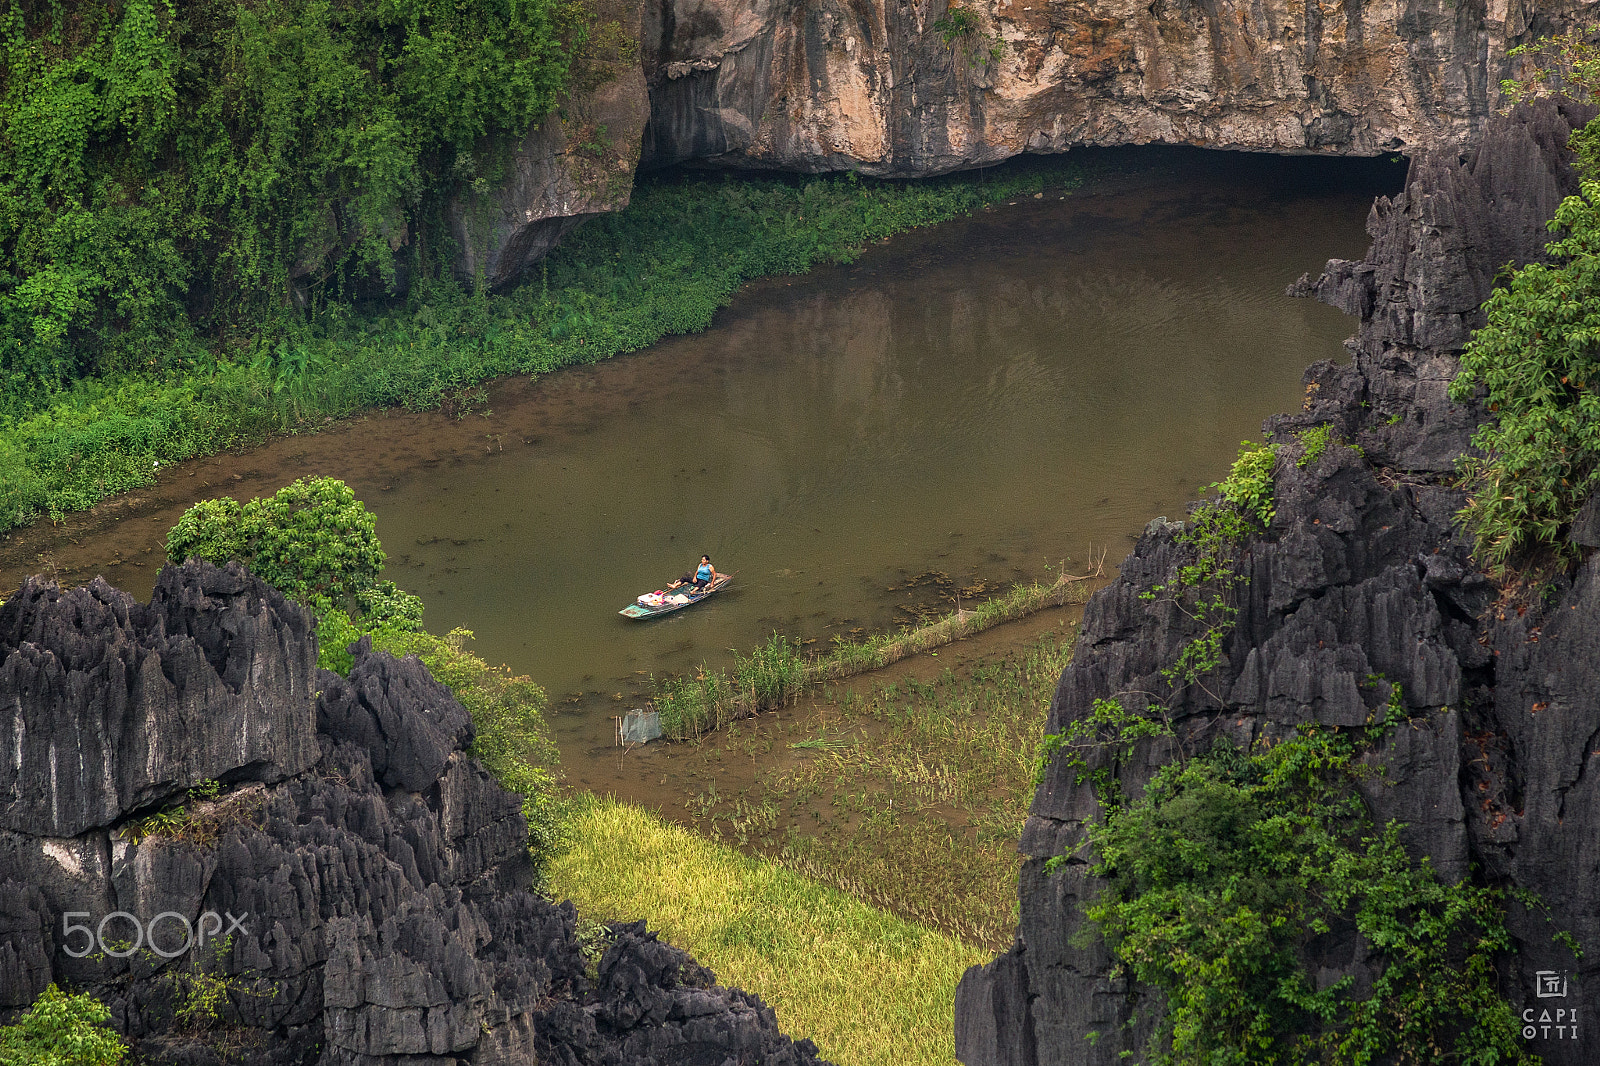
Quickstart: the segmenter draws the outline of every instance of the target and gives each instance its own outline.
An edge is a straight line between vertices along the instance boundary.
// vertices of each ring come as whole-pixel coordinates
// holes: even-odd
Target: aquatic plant
[[[652,700],[667,735],[678,740],[701,735],[742,717],[783,706],[797,697],[804,687],[877,669],[1050,606],[1080,601],[1086,593],[1088,576],[1070,577],[1063,572],[1052,584],[1022,583],[987,601],[901,633],[880,634],[855,641],[837,638],[826,652],[810,657],[784,635],[776,634],[748,656],[736,656],[731,671],[701,666],[694,674],[656,680]]]

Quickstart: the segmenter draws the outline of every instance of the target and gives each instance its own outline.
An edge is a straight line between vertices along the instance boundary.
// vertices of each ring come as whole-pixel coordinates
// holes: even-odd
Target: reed
[[[736,720],[793,703],[809,686],[842,679],[886,666],[1049,607],[1083,602],[1092,579],[1100,574],[1103,563],[1084,575],[1060,574],[1054,581],[1017,584],[1006,592],[969,609],[960,609],[935,621],[897,633],[878,634],[854,641],[836,637],[831,647],[820,655],[809,655],[783,634],[776,634],[747,656],[737,655],[731,669],[711,668],[703,664],[694,674],[657,680],[652,698],[667,736],[679,740],[696,738]]]
[[[876,906],[999,952],[1009,946],[1017,928],[1018,840],[1034,790],[1034,780],[1049,700],[1073,652],[1073,630],[1045,632],[1034,644],[927,681],[912,677],[828,687],[814,699],[812,713],[737,722],[700,742],[709,766],[767,755],[769,765],[750,787],[719,789],[714,775],[706,791],[685,803],[685,812],[710,838],[753,852]],[[772,758],[773,746],[786,743],[797,758]]]

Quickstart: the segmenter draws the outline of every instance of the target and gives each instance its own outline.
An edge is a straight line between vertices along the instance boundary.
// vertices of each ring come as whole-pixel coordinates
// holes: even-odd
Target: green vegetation
[[[108,1026],[111,1014],[105,1005],[88,994],[67,994],[52,983],[14,1025],[0,1027],[0,1066],[116,1066],[126,1056],[127,1046]]]
[[[1552,264],[1531,264],[1512,272],[1484,304],[1488,322],[1470,340],[1449,395],[1462,403],[1482,392],[1493,418],[1482,426],[1472,440],[1483,456],[1465,458],[1461,465],[1462,483],[1471,496],[1461,515],[1482,563],[1501,568],[1523,556],[1543,549],[1559,564],[1574,558],[1577,550],[1563,535],[1584,500],[1600,487],[1600,198],[1600,123],[1599,119],[1574,132],[1571,145],[1578,154],[1582,179],[1579,195],[1566,198],[1549,227],[1561,236],[1547,245]],[[1544,61],[1526,81],[1502,84],[1509,102],[1558,91],[1579,98],[1600,99],[1600,50],[1575,33],[1516,49],[1512,55],[1543,55]]]
[[[254,499],[242,505],[227,496],[191,505],[169,532],[165,548],[171,563],[199,557],[220,566],[234,559],[248,566],[254,574],[313,611],[319,618],[319,665],[344,675],[352,666],[348,646],[365,633],[420,631],[423,608],[420,598],[397,589],[393,582],[377,581],[386,557],[376,536],[374,516],[343,482],[332,478],[300,479],[270,497]]]
[[[120,827],[118,835],[135,846],[150,837],[188,843],[198,847],[213,847],[224,833],[235,827],[258,824],[265,799],[260,789],[242,789],[224,795],[219,781],[210,780],[188,789],[184,803],[169,805],[149,815],[129,820]]]
[[[1204,756],[1166,764],[1137,798],[1126,799],[1112,785],[1111,767],[1124,763],[1136,739],[1169,732],[1146,716],[1105,713],[1097,728],[1077,731],[1090,761],[1108,769],[1084,775],[1101,799],[1102,819],[1089,827],[1087,845],[1106,888],[1085,912],[1130,978],[1161,993],[1163,1014],[1146,1061],[1167,1064],[1225,1064],[1408,1061],[1528,1062],[1514,1014],[1496,990],[1495,953],[1509,949],[1500,891],[1439,878],[1426,859],[1414,863],[1399,845],[1397,824],[1375,826],[1354,785],[1373,770],[1369,755],[1398,723],[1399,689],[1377,678],[1390,696],[1365,729],[1341,730],[1313,726],[1245,753],[1221,743]],[[1376,978],[1370,990],[1355,990],[1351,977],[1320,985],[1304,961],[1320,941],[1360,936],[1376,955]]]
[[[57,516],[144,484],[168,463],[252,443],[374,406],[440,407],[462,414],[483,399],[476,383],[505,374],[537,374],[642,348],[669,334],[699,331],[744,282],[763,275],[804,272],[817,262],[848,262],[869,242],[918,226],[958,217],[990,201],[1078,182],[1076,165],[1049,160],[1045,165],[1008,167],[998,174],[957,176],[905,184],[827,178],[803,180],[663,180],[638,187],[628,210],[590,221],[549,256],[539,277],[504,296],[418,280],[404,305],[353,312],[349,305],[331,301],[217,341],[183,359],[81,374],[52,388],[0,385],[0,531],[48,512]]]
[[[1051,584],[1022,584],[976,607],[897,634],[881,634],[856,642],[837,637],[831,649],[819,656],[807,656],[800,646],[777,634],[747,656],[736,656],[732,671],[702,667],[693,675],[658,681],[652,699],[667,734],[676,739],[695,737],[753,713],[782,707],[797,698],[804,687],[876,669],[1050,606],[1060,606],[1083,592],[1082,583],[1063,575]]]
[[[427,274],[436,261],[424,251],[446,240],[440,210],[452,195],[498,176],[516,138],[554,106],[587,31],[581,8],[562,9],[552,0],[497,0],[463,5],[434,0],[207,0],[182,4],[153,0],[94,5],[6,0],[0,18],[5,73],[0,100],[0,378],[9,399],[110,371],[204,364],[207,339],[257,333],[263,321],[293,308],[394,283],[398,250],[406,267]]]
[[[1461,517],[1477,543],[1478,558],[1499,567],[1527,550],[1545,546],[1560,559],[1576,551],[1563,534],[1585,499],[1600,486],[1600,180],[1584,180],[1581,194],[1563,201],[1551,226],[1566,233],[1548,246],[1553,265],[1531,264],[1515,272],[1486,302],[1487,325],[1475,332],[1462,357],[1462,371],[1451,386],[1451,398],[1464,403],[1482,386],[1493,418],[1480,427],[1472,442],[1485,454],[1462,461],[1462,479],[1472,496]]]
[[[959,53],[966,64],[978,68],[988,62],[997,62],[1004,54],[1005,42],[999,35],[985,32],[979,15],[972,9],[951,5],[944,15],[934,21],[930,27],[939,34],[947,49]]]
[[[304,602],[320,595],[352,604],[375,585],[385,559],[375,531],[375,518],[343,482],[332,478],[300,479],[270,497],[254,499],[243,505],[227,497],[198,502],[187,510],[169,532],[166,545],[169,561],[178,563],[198,557],[222,566],[235,559],[288,596]]]
[[[1227,477],[1210,487],[1219,494],[1221,499],[1258,520],[1262,528],[1269,527],[1275,514],[1273,478],[1277,451],[1276,445],[1244,441]]]
[[[574,815],[574,848],[553,866],[552,887],[558,897],[573,899],[586,916],[630,921],[643,915],[664,938],[691,953],[723,982],[759,994],[775,1011],[782,1031],[812,1037],[828,1060],[860,1066],[945,1066],[954,1059],[950,1009],[956,983],[967,966],[987,960],[989,952],[895,917],[768,862],[744,856],[631,806],[598,799]]]
[[[800,710],[738,722],[698,742],[695,776],[708,777],[704,790],[686,799],[685,810],[712,839],[737,845],[877,906],[999,951],[1008,947],[1017,929],[1017,842],[1034,789],[1033,773],[1048,702],[1071,655],[1071,633],[1052,632],[1018,651],[986,660],[960,678],[948,670],[922,681],[916,675],[938,665],[930,656],[890,683],[871,679],[829,689]],[[731,770],[758,765],[762,768],[748,785],[730,786]]]
[[[1179,537],[1194,553],[1168,583],[1144,594],[1169,603],[1204,626],[1162,673],[1170,693],[1098,699],[1087,716],[1044,738],[1039,748],[1041,777],[1054,760],[1097,796],[1101,816],[1088,826],[1081,852],[1105,887],[1085,908],[1089,934],[1103,938],[1120,972],[1154,994],[1139,1010],[1155,1010],[1160,1020],[1142,1061],[1170,1066],[1389,1061],[1527,1062],[1515,1016],[1497,991],[1494,956],[1509,947],[1502,894],[1464,879],[1451,885],[1401,849],[1398,824],[1375,825],[1356,784],[1380,765],[1372,756],[1407,715],[1398,686],[1370,676],[1363,691],[1374,709],[1365,728],[1342,730],[1310,725],[1242,752],[1222,741],[1198,757],[1184,758],[1167,717],[1174,701],[1221,664],[1222,643],[1237,614],[1231,595],[1241,579],[1233,562],[1246,536],[1272,521],[1275,448],[1247,444],[1213,500],[1200,505]],[[1320,947],[1358,937],[1375,952],[1375,982],[1358,990],[1351,978],[1319,983],[1307,963]],[[1160,768],[1137,795],[1123,792],[1136,747],[1166,745],[1178,757]],[[1309,463],[1336,442],[1327,426],[1301,436]],[[1075,856],[1057,855],[1044,864],[1054,874]]]
[[[1301,431],[1297,436],[1303,448],[1302,454],[1296,461],[1297,469],[1316,465],[1325,453],[1329,444],[1333,441],[1333,433],[1331,425],[1324,424]]]
[[[1160,672],[1171,688],[1167,701],[1176,701],[1190,684],[1204,684],[1204,678],[1222,664],[1224,643],[1239,612],[1233,602],[1235,589],[1242,579],[1233,562],[1248,535],[1268,528],[1275,514],[1274,485],[1277,445],[1245,442],[1227,477],[1209,487],[1218,495],[1195,506],[1177,539],[1193,552],[1193,562],[1179,566],[1172,580],[1141,593],[1143,599],[1166,603],[1201,626],[1201,633],[1184,645],[1175,661]]]

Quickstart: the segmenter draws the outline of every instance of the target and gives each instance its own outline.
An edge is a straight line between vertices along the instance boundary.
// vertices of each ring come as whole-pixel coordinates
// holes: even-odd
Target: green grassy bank
[[[838,637],[828,650],[814,656],[779,633],[746,656],[737,656],[731,670],[701,668],[693,675],[665,678],[656,684],[652,700],[668,736],[678,740],[701,736],[746,716],[787,705],[808,687],[878,669],[1049,607],[1086,602],[1088,577],[1071,577],[1063,572],[1054,582],[1018,584],[992,599],[898,633],[880,633],[855,642]]]
[[[504,296],[420,281],[402,305],[362,312],[332,301],[302,320],[273,322],[273,331],[151,358],[148,366],[87,377],[49,388],[11,378],[0,384],[0,530],[90,506],[104,498],[149,483],[160,466],[306,429],[365,408],[400,406],[467,411],[484,398],[479,383],[501,375],[537,374],[642,348],[670,334],[701,331],[744,281],[767,275],[803,272],[819,262],[848,262],[873,240],[963,215],[991,201],[1079,183],[1076,167],[1050,161],[914,183],[889,183],[840,178],[802,180],[665,179],[641,184],[628,210],[589,222],[551,255],[538,276]]]
[[[714,971],[720,981],[759,994],[774,1010],[785,1033],[813,1038],[828,1060],[851,1066],[948,1066],[954,1059],[951,1005],[956,984],[967,966],[986,961],[987,952],[939,932],[903,920],[769,862],[745,856],[629,805],[598,799],[574,816],[572,849],[554,864],[550,885],[557,898],[572,898],[586,918],[614,920],[649,919],[652,928]]]

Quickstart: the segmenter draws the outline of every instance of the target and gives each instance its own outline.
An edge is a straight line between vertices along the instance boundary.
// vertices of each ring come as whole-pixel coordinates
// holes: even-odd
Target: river
[[[345,478],[375,512],[394,580],[425,597],[429,629],[472,628],[478,654],[533,676],[569,711],[562,746],[596,744],[650,676],[719,663],[776,631],[814,641],[892,626],[1007,584],[1085,568],[1103,552],[1113,567],[1151,516],[1180,514],[1202,485],[1218,479],[1264,417],[1299,404],[1304,366],[1341,352],[1354,323],[1327,307],[1283,296],[1284,285],[1333,256],[1359,257],[1371,197],[1398,189],[1404,169],[1386,162],[1252,156],[1177,148],[1102,152],[1122,169],[1073,194],[1031,197],[873,246],[853,264],[751,284],[707,331],[591,367],[497,384],[486,411],[455,419],[440,413],[378,415],[165,472],[158,486],[63,525],[13,533],[0,547],[8,588],[27,570],[52,565],[69,581],[100,573],[140,596],[148,595],[166,529],[189,501],[224,492],[247,498],[311,473]],[[616,611],[695,563],[702,551],[737,578],[724,594],[658,621],[628,622]]]

